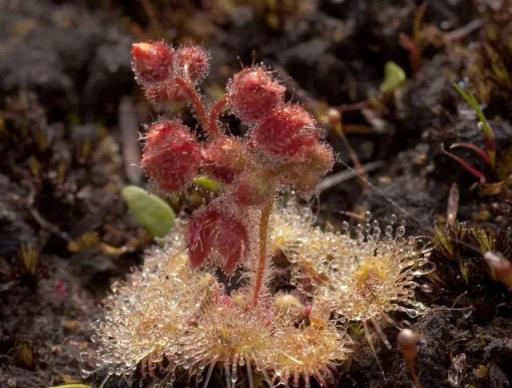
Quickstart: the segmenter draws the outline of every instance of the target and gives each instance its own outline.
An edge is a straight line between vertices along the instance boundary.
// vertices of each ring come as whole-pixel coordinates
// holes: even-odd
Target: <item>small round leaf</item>
[[[168,234],[174,225],[176,215],[172,208],[163,200],[157,196],[137,186],[125,186],[122,191],[122,196],[127,204],[130,212],[137,220],[144,227],[155,237],[163,237]]]
[[[384,78],[380,86],[380,91],[383,93],[389,93],[391,92],[404,83],[406,79],[406,75],[403,69],[398,65],[394,62],[390,61],[385,64],[384,73]]]

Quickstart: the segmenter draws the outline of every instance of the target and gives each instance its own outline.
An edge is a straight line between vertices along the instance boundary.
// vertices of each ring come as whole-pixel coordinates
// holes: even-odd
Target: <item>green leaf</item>
[[[395,62],[389,61],[385,63],[384,74],[384,78],[380,86],[380,91],[383,93],[389,93],[391,92],[404,83],[406,79],[406,75],[403,69],[398,65]]]
[[[480,126],[481,130],[486,142],[486,150],[489,156],[491,163],[492,167],[494,167],[496,160],[496,148],[494,131],[488,122],[481,108],[480,104],[475,96],[470,92],[465,90],[455,82],[452,82],[453,87],[466,102],[476,114],[478,119],[481,124]]]
[[[215,193],[216,192],[220,191],[220,183],[208,177],[204,176],[198,176],[193,179],[193,183],[207,190]]]
[[[48,388],[93,388],[92,386],[84,384],[66,384],[64,385],[52,386]]]
[[[163,200],[157,196],[137,186],[125,186],[122,191],[122,196],[127,204],[131,214],[136,218],[138,222],[142,225],[155,237],[163,237],[168,234],[174,225],[176,215],[172,208]]]
[[[454,82],[452,84],[455,89],[459,94],[473,110],[476,114],[479,120],[484,126],[483,130],[485,135],[486,130],[488,132],[493,136],[493,133],[481,108],[480,104],[475,96],[470,92],[465,90],[460,86]]]

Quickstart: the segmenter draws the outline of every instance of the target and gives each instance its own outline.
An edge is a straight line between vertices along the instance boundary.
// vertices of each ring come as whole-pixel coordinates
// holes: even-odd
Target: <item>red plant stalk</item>
[[[483,150],[477,146],[471,143],[452,143],[449,148],[452,149],[459,148],[463,148],[468,149],[474,152],[487,164],[492,167],[493,167],[491,159],[489,153]]]
[[[225,96],[217,101],[215,103],[211,108],[209,117],[208,132],[214,134],[220,134],[222,133],[218,125],[218,121],[219,117],[226,108],[227,104],[227,100]]]
[[[195,88],[191,83],[183,78],[179,77],[174,81],[187,96],[197,116],[199,122],[204,131],[208,131],[212,129],[215,132],[210,132],[208,133],[214,137],[220,136],[220,132],[216,126],[212,128],[209,126],[210,122],[206,108],[201,96]]]
[[[269,221],[272,209],[272,202],[264,207],[261,213],[259,225],[259,255],[253,292],[252,303],[254,307],[258,304],[259,296],[263,286],[267,255],[267,249],[268,231]]]
[[[460,157],[448,151],[444,148],[444,145],[441,145],[441,150],[444,154],[453,159],[457,162],[471,174],[475,177],[481,182],[479,183],[485,183],[487,179],[484,173],[479,170],[466,161]]]

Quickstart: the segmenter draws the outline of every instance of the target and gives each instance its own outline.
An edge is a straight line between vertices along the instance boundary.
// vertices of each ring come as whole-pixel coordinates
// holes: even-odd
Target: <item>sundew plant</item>
[[[222,189],[217,197],[194,212],[188,220],[180,220],[163,246],[147,253],[144,268],[133,273],[125,282],[114,285],[112,295],[107,299],[105,317],[96,324],[97,365],[107,376],[120,375],[131,381],[136,374],[161,386],[171,386],[177,379],[205,387],[214,385],[212,376],[221,376],[227,387],[244,386],[252,387],[263,380],[269,385],[310,386],[312,381],[327,386],[336,380],[336,367],[349,358],[354,340],[344,331],[349,323],[360,323],[369,341],[375,331],[389,345],[380,325],[394,322],[389,313],[396,310],[414,316],[426,310],[414,297],[418,277],[428,272],[428,251],[414,238],[405,239],[403,226],[390,224],[381,227],[377,221],[338,231],[325,231],[315,225],[312,213],[294,200],[285,203],[279,194],[289,190],[306,197],[312,194],[319,179],[332,169],[334,156],[314,118],[301,105],[285,101],[285,88],[270,70],[259,64],[244,68],[229,80],[224,97],[208,105],[198,89],[208,70],[208,55],[201,46],[173,48],[165,42],[135,43],[132,49],[133,69],[147,99],[156,106],[186,105],[197,118],[198,128],[191,128],[178,118],[162,119],[150,125],[145,135],[141,167],[160,192],[184,191],[198,175],[205,175],[221,184]],[[240,137],[230,135],[219,119],[227,111],[239,118],[246,132]]]

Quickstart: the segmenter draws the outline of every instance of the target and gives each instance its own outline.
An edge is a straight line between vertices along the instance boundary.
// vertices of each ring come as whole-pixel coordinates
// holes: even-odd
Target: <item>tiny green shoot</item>
[[[481,130],[485,140],[485,150],[488,156],[489,162],[492,168],[496,167],[495,166],[496,160],[496,147],[494,131],[493,130],[486,118],[477,99],[471,92],[464,90],[461,86],[454,82],[452,84],[455,89],[471,108],[475,113],[479,121]]]
[[[384,78],[380,86],[380,91],[383,93],[389,93],[393,91],[404,83],[406,79],[406,75],[404,70],[400,66],[394,62],[390,61],[385,63],[384,74]]]

